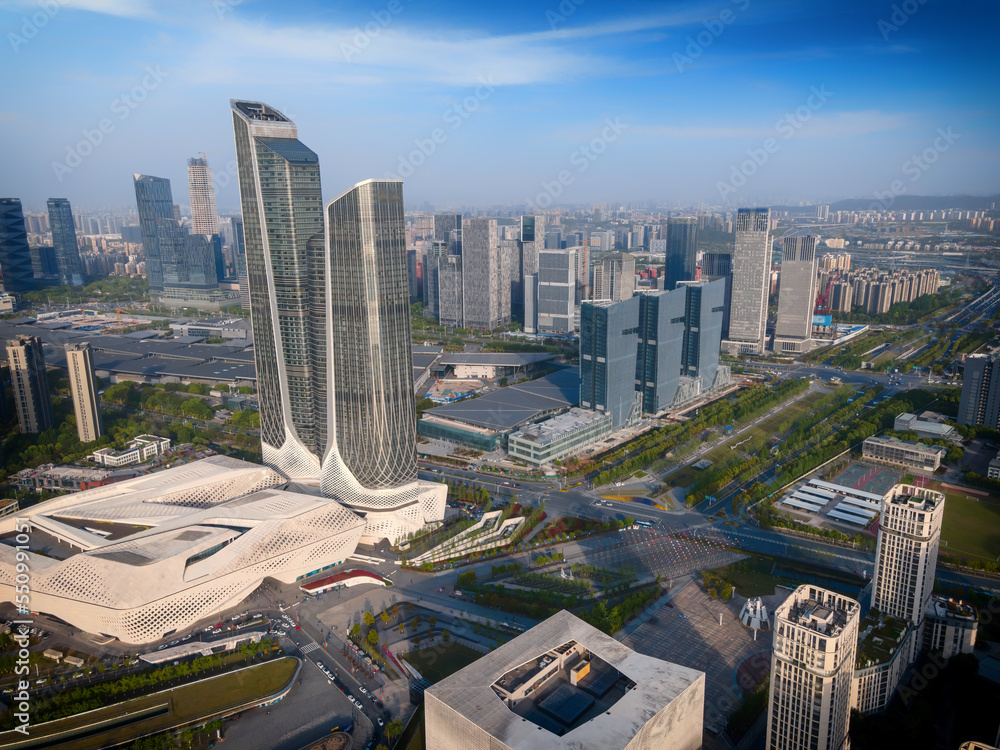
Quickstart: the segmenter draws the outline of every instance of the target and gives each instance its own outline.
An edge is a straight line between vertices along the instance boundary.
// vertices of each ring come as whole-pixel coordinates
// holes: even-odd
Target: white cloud
[[[887,113],[876,110],[859,111],[820,112],[814,113],[795,130],[795,138],[843,138],[906,129],[913,125],[912,116],[905,114]],[[761,139],[780,135],[775,123],[762,123],[742,125],[708,125],[660,126],[636,125],[633,132],[659,136],[708,140],[723,139]],[[784,121],[785,114],[780,114],[780,119]],[[788,112],[794,116],[794,108]]]
[[[151,0],[56,0],[56,5],[63,8],[87,11],[100,14],[128,18],[153,17],[153,13]],[[39,2],[29,2],[25,0],[10,0],[6,2],[0,2],[0,7],[21,11],[39,10]]]

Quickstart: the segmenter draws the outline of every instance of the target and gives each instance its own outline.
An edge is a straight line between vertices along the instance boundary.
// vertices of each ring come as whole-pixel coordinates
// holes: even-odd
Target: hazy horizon
[[[301,141],[319,154],[326,200],[368,177],[402,176],[407,207],[550,205],[641,202],[687,206],[799,204],[886,195],[994,195],[1000,192],[1000,140],[992,33],[999,14],[995,6],[979,2],[957,7],[933,0],[887,3],[723,0],[719,2],[601,3],[596,0],[506,4],[501,11],[451,2],[423,5],[402,0],[372,3],[303,1],[277,5],[249,0],[67,0],[42,3],[0,0],[7,88],[0,124],[8,146],[0,157],[0,196],[20,198],[27,210],[43,210],[47,197],[67,197],[77,210],[134,206],[132,172],[170,178],[176,203],[188,205],[186,160],[205,151],[216,176],[219,213],[238,212],[230,98],[261,100],[281,110],[297,124]]]

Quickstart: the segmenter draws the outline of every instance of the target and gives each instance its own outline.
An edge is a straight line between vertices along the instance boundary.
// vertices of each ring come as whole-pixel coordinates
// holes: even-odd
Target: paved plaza
[[[770,631],[758,632],[756,642],[752,632],[741,624],[738,617],[743,598],[737,597],[727,603],[710,597],[693,581],[676,592],[671,601],[672,607],[665,605],[636,630],[622,640],[624,644],[641,653],[704,671],[706,675],[705,706],[705,724],[723,732],[729,714],[740,705],[745,693],[751,691],[769,670],[772,640]],[[764,598],[769,613],[789,594],[785,589],[778,589],[778,594]],[[742,662],[744,666],[742,672],[750,676],[737,680],[737,669]]]

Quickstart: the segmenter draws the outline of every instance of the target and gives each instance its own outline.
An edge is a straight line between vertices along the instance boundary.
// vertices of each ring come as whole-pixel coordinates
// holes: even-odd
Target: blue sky
[[[0,104],[0,195],[21,198],[29,209],[42,209],[47,197],[67,197],[80,209],[133,205],[131,172],[143,172],[172,179],[176,203],[187,204],[186,158],[205,151],[215,171],[224,174],[235,158],[229,98],[258,99],[279,108],[298,124],[300,139],[320,155],[325,195],[331,198],[363,178],[404,176],[407,206],[454,206],[648,201],[664,205],[744,205],[870,197],[900,183],[908,194],[1000,193],[1000,89],[994,36],[1000,14],[995,3],[751,0],[700,2],[428,2],[413,0],[260,2],[256,0],[0,0],[0,55],[4,95]],[[223,212],[239,206],[234,182],[221,175],[216,201]]]

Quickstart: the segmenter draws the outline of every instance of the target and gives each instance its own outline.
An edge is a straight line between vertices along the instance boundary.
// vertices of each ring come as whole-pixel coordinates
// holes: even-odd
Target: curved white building
[[[219,456],[131,480],[58,498],[32,507],[18,517],[0,517],[0,598],[14,602],[16,575],[15,524],[26,517],[30,524],[28,562],[31,610],[49,613],[87,632],[113,636],[128,644],[155,641],[243,600],[268,576],[287,583],[341,563],[354,552],[366,522],[330,498],[286,489],[287,480],[271,468]]]

